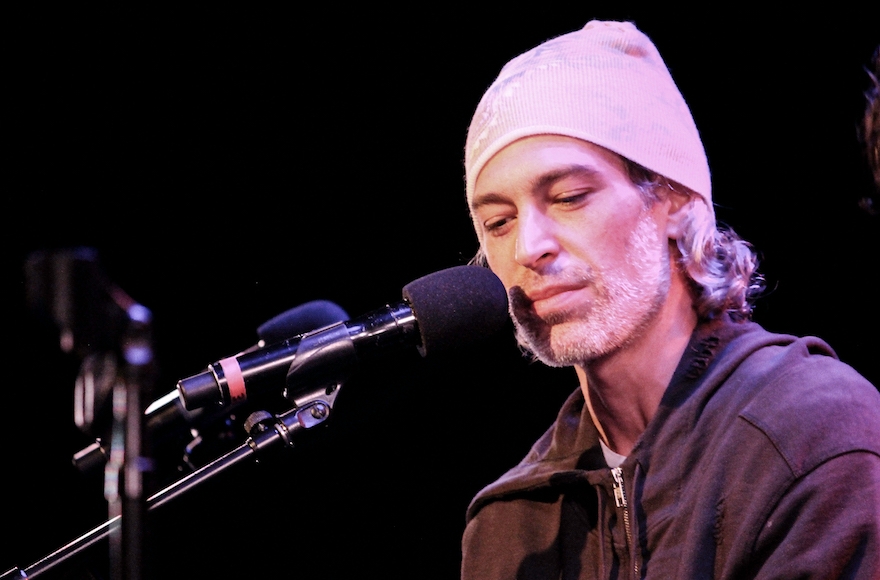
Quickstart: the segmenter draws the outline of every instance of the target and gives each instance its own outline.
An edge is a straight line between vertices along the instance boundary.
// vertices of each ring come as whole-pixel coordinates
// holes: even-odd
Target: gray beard
[[[646,210],[627,243],[628,256],[637,273],[632,277],[626,277],[616,269],[597,273],[590,269],[543,274],[542,278],[550,277],[557,281],[585,280],[595,290],[595,298],[589,306],[569,311],[559,312],[542,319],[535,315],[522,287],[510,288],[510,309],[519,345],[549,366],[559,367],[585,364],[608,355],[630,344],[639,337],[656,316],[668,295],[671,280],[668,246],[658,235],[655,224]]]

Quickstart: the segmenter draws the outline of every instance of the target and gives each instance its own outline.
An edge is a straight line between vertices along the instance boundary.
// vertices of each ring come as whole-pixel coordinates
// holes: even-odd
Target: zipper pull
[[[639,563],[634,549],[637,544],[636,539],[633,537],[629,511],[624,485],[623,473],[620,467],[611,468],[613,479],[613,489],[617,508],[623,508],[623,516],[624,530],[628,547],[630,551],[630,557],[632,564],[633,578],[641,578],[639,570]]]
[[[619,508],[627,508],[628,506],[624,489],[623,475],[620,467],[611,468],[611,472],[614,480],[613,489],[616,505]]]

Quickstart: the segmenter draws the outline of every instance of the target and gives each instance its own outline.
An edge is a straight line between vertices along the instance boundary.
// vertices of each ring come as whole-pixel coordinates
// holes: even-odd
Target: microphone
[[[314,300],[288,310],[268,320],[257,328],[257,333],[259,341],[255,347],[262,348],[269,344],[279,342],[292,336],[302,334],[329,325],[347,320],[349,316],[343,308],[329,300]]]
[[[506,291],[498,278],[488,268],[469,265],[454,267],[427,275],[403,286],[403,300],[357,318],[335,324],[278,342],[261,349],[225,358],[209,365],[207,370],[178,382],[177,387],[185,408],[191,410],[217,403],[227,405],[244,401],[249,397],[282,392],[289,398],[292,392],[302,389],[339,384],[362,361],[383,353],[408,347],[416,348],[423,357],[465,348],[488,338],[504,328],[508,320]]]
[[[253,352],[263,348],[268,344],[278,342],[281,338],[301,334],[346,320],[350,317],[342,307],[328,300],[314,300],[297,306],[279,314],[260,325],[257,329],[258,343],[238,354]],[[148,429],[161,429],[163,425],[183,419],[190,423],[200,414],[200,410],[181,406],[179,389],[175,389],[153,402],[145,411]]]

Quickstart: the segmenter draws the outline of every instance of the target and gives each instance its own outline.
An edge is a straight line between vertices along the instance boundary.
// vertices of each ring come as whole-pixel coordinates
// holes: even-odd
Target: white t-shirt
[[[612,450],[600,439],[600,442],[604,457],[609,467],[614,468],[620,466],[624,461],[627,457],[617,453]]]

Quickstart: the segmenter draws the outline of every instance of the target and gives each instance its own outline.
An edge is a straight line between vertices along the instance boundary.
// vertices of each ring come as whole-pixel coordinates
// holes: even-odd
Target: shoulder
[[[761,431],[774,445],[796,475],[810,470],[834,456],[853,451],[866,451],[880,456],[880,391],[850,366],[838,360],[828,345],[814,336],[781,341],[776,341],[757,349],[745,358],[735,374],[747,382],[752,381],[753,392],[748,403],[741,409],[739,416]]]

